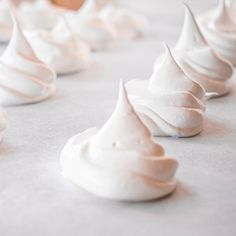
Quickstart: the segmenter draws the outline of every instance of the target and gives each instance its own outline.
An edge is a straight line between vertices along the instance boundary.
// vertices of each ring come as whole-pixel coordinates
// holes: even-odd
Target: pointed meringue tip
[[[121,95],[126,93],[126,91],[123,79],[120,79],[119,84],[119,89],[120,95]]]
[[[17,26],[18,28],[18,23],[16,13],[16,11],[13,7],[11,10],[10,8],[10,14],[14,27]]]
[[[163,60],[169,59],[171,61],[175,61],[175,59],[174,58],[171,50],[167,43],[163,41],[162,43],[165,49],[165,59]]]
[[[227,13],[227,9],[226,2],[225,0],[218,0],[218,4],[217,7],[220,15],[223,15]]]
[[[172,55],[170,48],[167,43],[163,41],[162,43],[165,49],[166,54],[168,54]]]
[[[185,15],[190,14],[193,18],[194,15],[190,7],[187,3],[183,2],[183,4],[185,11]]]
[[[120,78],[119,87],[119,99],[117,100],[121,101],[125,101],[127,104],[131,105],[130,104],[127,92],[124,81],[121,79]]]

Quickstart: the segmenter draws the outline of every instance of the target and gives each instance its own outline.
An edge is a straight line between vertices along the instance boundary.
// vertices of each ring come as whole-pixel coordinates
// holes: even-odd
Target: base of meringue
[[[42,89],[41,95],[37,96],[28,96],[12,89],[5,87],[1,85],[0,88],[0,105],[6,106],[10,106],[21,105],[37,103],[45,100],[49,98],[53,95],[56,90],[56,86],[54,85],[49,86],[43,90]]]
[[[109,169],[105,167],[96,165],[90,162],[89,147],[89,140],[98,132],[98,128],[92,128],[71,138],[65,146],[61,154],[61,163],[64,176],[80,187],[98,196],[114,200],[137,202],[140,201],[147,201],[161,198],[171,193],[175,190],[177,182],[175,178],[168,181],[164,182],[134,173],[130,173],[130,172],[113,168]]]
[[[152,109],[152,104],[155,105],[155,101],[152,101],[148,90],[148,86],[149,80],[133,80],[129,82],[126,85],[130,100],[134,107],[140,118],[150,131],[153,136],[165,137],[167,136],[179,138],[183,138],[192,137],[198,135],[202,131],[203,127],[203,122],[199,125],[195,127],[187,128],[180,128],[173,125],[164,120],[159,114]],[[199,117],[202,117],[202,114],[198,114]],[[168,109],[165,106],[164,109]],[[162,108],[160,106],[160,111]]]

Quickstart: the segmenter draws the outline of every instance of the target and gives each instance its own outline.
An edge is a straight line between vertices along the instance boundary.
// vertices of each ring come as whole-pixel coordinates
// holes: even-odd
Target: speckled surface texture
[[[132,43],[127,43],[108,51],[94,54],[94,61],[92,67],[86,72],[59,78],[57,82],[58,90],[53,98],[44,102],[32,105],[7,108],[8,127],[3,142],[0,147],[0,236],[93,236],[97,235],[106,236],[158,236],[236,236],[236,91],[236,87],[234,83],[234,91],[228,96],[209,101],[207,107],[204,131],[197,137],[185,139],[157,138],[157,142],[163,145],[168,155],[174,156],[180,163],[177,175],[179,182],[176,192],[169,197],[158,201],[135,204],[108,201],[94,197],[71,183],[62,176],[59,160],[59,155],[63,146],[70,137],[92,126],[101,126],[110,115],[116,102],[119,78],[127,81],[135,78],[146,79],[151,75],[153,61],[162,51],[161,41],[165,41],[173,46],[180,30],[183,19],[183,8],[178,1],[170,0],[131,0],[129,4],[141,12],[148,14],[152,23],[153,33],[145,39]],[[215,1],[192,1],[188,0],[195,12],[199,12],[212,5]]]

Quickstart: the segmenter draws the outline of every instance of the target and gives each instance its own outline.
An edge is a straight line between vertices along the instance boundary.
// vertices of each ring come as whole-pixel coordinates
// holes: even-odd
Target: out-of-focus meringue
[[[129,10],[118,6],[114,4],[108,4],[102,8],[100,14],[104,20],[112,24],[117,33],[118,38],[121,39],[133,39],[142,37],[145,31],[147,25],[147,21],[145,17]]]
[[[38,59],[35,54],[22,32],[15,18],[13,17],[14,28],[11,40],[8,46],[5,51],[2,55],[0,59],[0,104],[5,105],[15,105],[38,102],[50,96],[55,90],[55,83],[56,75],[54,71],[49,67]]]
[[[233,18],[233,19],[236,24],[236,1],[234,0],[226,0],[226,3],[229,10],[232,18]]]
[[[211,10],[200,16],[199,15],[198,21],[202,31],[204,34],[207,40],[214,49],[218,51],[221,56],[230,61],[236,66],[236,23],[232,17],[230,12],[226,4],[225,0],[219,0],[219,4],[215,9]]]
[[[61,21],[51,32],[44,30],[37,30],[27,33],[27,37],[31,45],[39,58],[48,65],[59,74],[65,74],[77,72],[84,69],[88,67],[90,63],[90,50],[86,44],[76,39],[73,33],[68,26],[65,21],[63,22]]]
[[[142,201],[159,198],[172,192],[176,186],[175,174],[178,164],[176,160],[165,156],[163,148],[153,141],[150,133],[133,109],[127,97],[126,91],[122,84],[120,88],[120,92],[118,102],[115,111],[106,123],[100,130],[96,128],[90,129],[71,138],[65,146],[61,154],[61,163],[64,175],[76,184],[90,192],[99,196],[117,200]]]
[[[0,110],[0,143],[2,141],[4,133],[6,128],[6,125],[7,121],[6,123],[5,113],[1,108]]]
[[[232,78],[233,72],[233,68],[232,64],[228,61],[224,59],[213,49],[209,45],[202,34],[198,26],[194,16],[189,7],[185,4],[185,18],[183,28],[177,44],[172,51],[175,59],[184,71],[188,77],[202,85],[208,93],[215,93],[215,96],[220,96],[228,93],[231,89]],[[158,58],[155,64],[159,65],[160,58]]]
[[[139,114],[141,119],[151,131],[154,136],[163,136],[186,137],[193,136],[201,132],[203,123],[203,114],[205,110],[205,91],[202,86],[188,78],[188,77],[178,65],[173,57],[169,48],[165,45],[166,50],[163,60],[157,64],[153,73],[149,81],[145,80],[136,80],[130,81],[127,85],[127,87],[131,101],[134,107]]]
[[[12,24],[12,20],[10,14],[10,8],[12,5],[11,1],[9,0],[1,0],[0,3],[0,43],[6,43],[10,40],[13,26]]]
[[[18,7],[18,13],[20,16],[21,22],[26,30],[43,29],[52,29],[55,25],[57,22],[58,18],[58,14],[62,14],[66,11],[62,8],[56,6],[49,1],[47,0],[38,0],[36,1],[31,1],[33,2],[26,1],[22,2]]]
[[[71,27],[76,34],[78,39],[82,40],[87,43],[93,50],[97,50],[102,49],[109,47],[113,44],[116,39],[116,32],[110,23],[105,21],[98,13],[94,0],[87,0],[80,10],[77,12],[73,12],[66,14],[67,19]]]

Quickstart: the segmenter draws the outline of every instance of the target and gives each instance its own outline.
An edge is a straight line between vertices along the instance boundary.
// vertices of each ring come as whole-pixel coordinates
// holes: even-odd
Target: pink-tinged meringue
[[[143,36],[147,26],[147,19],[143,16],[139,14],[133,12],[127,9],[118,6],[114,4],[106,4],[101,10],[100,14],[104,20],[110,23],[116,31],[117,33],[117,37],[120,39],[129,39],[127,40],[139,38]]]
[[[162,60],[155,67],[153,74],[149,80],[136,80],[130,81],[127,85],[127,87],[131,101],[135,109],[144,123],[150,130],[154,136],[191,137],[201,132],[203,125],[203,119],[205,108],[205,99],[206,101],[205,91],[203,87],[190,79],[178,65],[167,45],[165,45],[165,54]]]
[[[5,43],[9,42],[9,41],[11,37],[13,25],[12,24],[12,20],[10,14],[10,9],[12,5],[11,1],[9,0],[3,0],[1,1],[0,2],[0,43]]]
[[[175,59],[180,66],[188,77],[202,85],[208,93],[215,93],[215,96],[220,96],[228,93],[231,89],[233,71],[233,67],[231,63],[220,56],[207,42],[200,30],[198,26],[194,16],[189,7],[185,4],[185,18],[183,27],[177,45],[173,48],[172,53]],[[158,66],[160,58],[158,58],[156,62]]]
[[[26,1],[22,2],[18,7],[18,13],[20,17],[21,22],[26,30],[43,29],[47,29],[49,30],[53,28],[57,22],[58,18],[58,14],[62,14],[66,11],[64,9],[56,6],[49,1],[47,0],[37,0],[32,2]]]
[[[6,120],[5,113],[1,108],[0,110],[0,143],[2,141],[4,133],[6,128],[6,122],[7,124]]]
[[[53,69],[58,74],[63,74],[74,73],[86,69],[90,64],[90,50],[88,46],[84,43],[76,39],[73,33],[68,25],[65,21],[61,21],[52,31],[41,30],[37,30],[30,32],[26,34],[29,41],[32,47],[36,53],[39,58]]]
[[[116,32],[110,23],[105,21],[99,14],[97,8],[96,4],[93,0],[89,0],[84,3],[81,9],[77,12],[71,13],[66,14],[66,17],[72,29],[75,33],[79,40],[82,40],[88,44],[93,50],[97,50],[106,48],[111,46],[116,40]]]
[[[219,52],[220,55],[231,62],[232,64],[236,65],[236,23],[233,18],[226,4],[225,0],[219,0],[219,4],[216,8],[205,13],[198,17],[198,21],[202,31],[204,34],[207,40],[214,49]]]
[[[155,199],[162,197],[172,192],[176,187],[175,175],[178,164],[176,160],[170,157],[165,156],[163,148],[154,142],[149,131],[137,115],[129,101],[123,84],[121,84],[118,102],[114,112],[104,126],[100,129],[92,128],[71,138],[65,146],[61,154],[61,163],[64,175],[77,185],[92,193],[102,197],[118,200],[137,201],[143,201]]]
[[[14,27],[11,40],[9,44],[0,59],[0,105],[15,105],[31,103],[38,102],[47,98],[52,95],[55,90],[55,83],[56,75],[54,71],[49,67],[38,59],[25,37],[22,32],[18,23],[14,17],[13,18]]]

